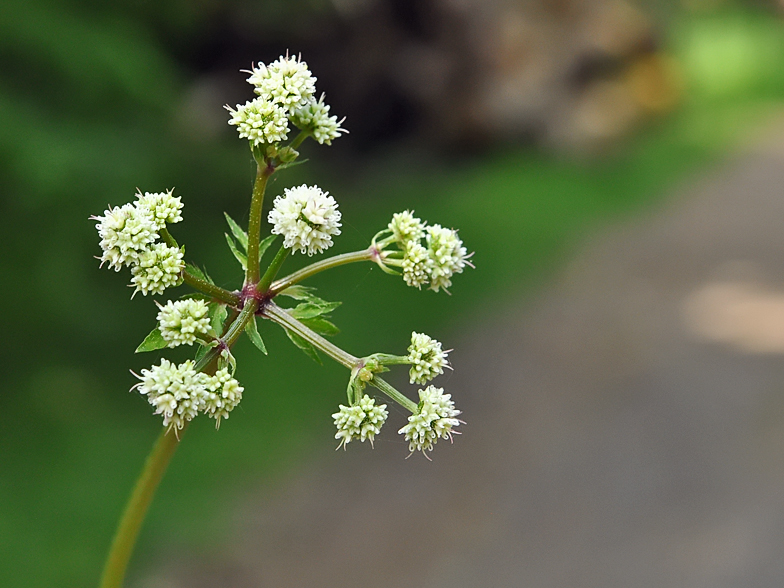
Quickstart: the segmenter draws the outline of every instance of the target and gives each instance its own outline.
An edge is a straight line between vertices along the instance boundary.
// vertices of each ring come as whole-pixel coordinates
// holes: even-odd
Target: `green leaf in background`
[[[255,317],[246,323],[245,330],[249,338],[254,345],[261,351],[266,355],[268,354],[266,347],[258,331]]]
[[[325,318],[320,316],[318,317],[300,319],[301,322],[317,333],[324,336],[333,336],[339,334],[340,331],[338,327]]]
[[[321,365],[323,364],[315,348],[308,342],[297,334],[293,333],[286,329],[286,333],[291,341],[309,357]]]
[[[293,285],[280,292],[279,294],[290,297],[296,300],[310,300],[315,297],[311,292],[315,291],[315,288],[301,285]]]
[[[206,281],[209,283],[214,285],[213,281],[205,271],[196,266],[192,264],[186,264],[186,270],[193,275],[198,278]]]
[[[244,252],[247,252],[248,242],[248,235],[241,228],[228,214],[224,212],[225,217],[228,224],[230,228],[232,233],[241,247]]]
[[[235,257],[240,263],[243,269],[243,270],[247,270],[247,256],[241,252],[232,238],[229,234],[225,233],[226,240],[228,244],[230,249]]]
[[[297,319],[307,319],[330,313],[331,312],[341,305],[341,302],[328,302],[317,299],[319,302],[313,301],[305,302],[288,311],[291,315],[293,317]]]
[[[259,243],[259,259],[261,260],[266,251],[277,237],[277,235],[269,235]]]
[[[163,338],[158,326],[151,332],[150,332],[140,345],[136,348],[135,353],[139,353],[157,350],[167,347],[167,343]]]
[[[228,312],[225,305],[217,303],[213,303],[209,305],[210,309],[208,314],[210,318],[210,325],[217,336],[220,336],[223,332],[223,325],[228,314]]]

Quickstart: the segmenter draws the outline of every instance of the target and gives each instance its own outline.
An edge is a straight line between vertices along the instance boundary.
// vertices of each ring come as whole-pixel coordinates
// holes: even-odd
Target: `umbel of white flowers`
[[[424,333],[412,332],[406,355],[375,354],[358,359],[325,340],[319,333],[334,334],[338,329],[324,316],[339,304],[323,301],[297,282],[321,271],[356,261],[375,261],[386,273],[401,274],[406,285],[438,291],[451,287],[453,277],[472,263],[456,230],[424,222],[409,211],[395,213],[385,229],[376,234],[367,250],[328,257],[275,282],[275,275],[290,251],[310,256],[325,252],[340,233],[342,216],[335,199],[320,187],[304,185],[286,188],[274,200],[269,211],[270,236],[261,242],[258,223],[255,229],[260,253],[280,234],[284,244],[268,268],[269,279],[250,278],[250,234],[227,216],[233,238],[226,234],[232,252],[246,270],[246,283],[241,291],[229,292],[211,282],[204,272],[184,262],[185,247],[179,246],[166,227],[182,221],[182,200],[172,192],[138,193],[135,202],[107,209],[102,216],[94,216],[100,238],[101,264],[117,271],[128,266],[134,293],[159,295],[184,282],[201,292],[158,304],[157,327],[136,351],[144,351],[197,344],[196,360],[175,364],[165,359],[142,372],[133,388],[145,397],[165,426],[178,432],[198,414],[206,414],[220,424],[241,401],[244,389],[234,377],[236,363],[230,349],[239,335],[246,332],[253,343],[267,353],[256,326],[257,315],[282,325],[299,348],[321,351],[352,370],[346,400],[333,415],[339,447],[345,448],[353,440],[374,442],[390,412],[364,391],[371,384],[409,411],[408,423],[399,430],[412,451],[430,452],[439,439],[451,439],[461,421],[450,395],[427,383],[451,368],[442,344]],[[247,139],[260,169],[270,174],[296,160],[297,149],[306,137],[326,146],[346,132],[322,96],[315,100],[315,79],[302,59],[286,55],[268,65],[259,64],[247,72],[257,98],[230,110],[229,124],[235,126],[241,138]],[[423,385],[416,404],[378,377],[393,365],[408,365],[410,383]],[[299,301],[295,308],[280,308],[276,303],[279,294]],[[300,131],[286,146],[291,124]],[[262,219],[262,204],[258,206],[255,218]],[[257,305],[248,310],[248,299]]]

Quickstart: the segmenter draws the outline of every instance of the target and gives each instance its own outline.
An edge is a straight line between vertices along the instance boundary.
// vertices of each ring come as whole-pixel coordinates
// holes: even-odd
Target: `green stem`
[[[221,339],[225,345],[230,348],[234,345],[244,330],[247,323],[253,318],[258,307],[258,301],[254,299],[248,299],[242,310],[236,318],[231,324]],[[208,371],[221,353],[221,347],[214,347],[207,352],[195,365],[195,371]]]
[[[418,412],[418,405],[405,396],[380,377],[375,374],[369,383],[384,393],[400,405],[409,410],[412,414]]]
[[[320,272],[349,263],[374,260],[379,253],[377,250],[372,247],[364,250],[337,255],[311,264],[273,283],[270,289],[270,294],[274,296],[289,287]]]
[[[265,306],[263,310],[262,315],[298,335],[320,350],[328,356],[349,369],[353,369],[361,360],[336,346],[316,333],[296,319],[283,309],[270,301]]]
[[[297,149],[301,144],[309,135],[309,133],[305,131],[300,131],[293,141],[287,146],[292,149]]]
[[[113,540],[100,583],[100,588],[121,588],[127,567],[142,524],[155,492],[177,447],[179,440],[173,429],[163,429],[145,463],[144,467],[129,500]],[[186,431],[184,427],[178,435]]]
[[[257,163],[257,171],[252,196],[250,208],[248,230],[247,266],[246,275],[246,284],[256,284],[259,279],[259,248],[261,225],[261,220],[264,196],[268,179],[272,173],[273,169],[268,166],[261,163]]]
[[[193,288],[202,292],[220,301],[232,306],[237,306],[240,302],[239,296],[222,288],[195,276],[186,270],[183,270],[182,275],[184,282]]]
[[[282,246],[281,246],[258,284],[256,289],[258,293],[263,294],[268,291],[272,282],[289,253],[289,250]]]

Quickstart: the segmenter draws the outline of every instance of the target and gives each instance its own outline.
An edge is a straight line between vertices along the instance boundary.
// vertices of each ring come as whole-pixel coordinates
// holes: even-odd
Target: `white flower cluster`
[[[330,107],[324,103],[324,94],[319,100],[315,99],[315,78],[304,61],[298,57],[290,57],[286,55],[267,65],[261,63],[251,69],[247,80],[254,88],[257,98],[235,108],[225,107],[231,115],[229,124],[237,127],[240,137],[249,139],[254,146],[278,143],[287,139],[290,122],[314,138],[318,143],[330,145],[333,140],[347,132],[341,126],[343,121],[329,115]]]
[[[380,431],[388,416],[386,405],[375,406],[375,400],[368,395],[364,395],[356,406],[350,406],[339,405],[339,411],[332,415],[337,431],[335,438],[341,440],[338,448],[345,447],[353,438],[359,438],[361,442],[369,440],[372,446],[375,437]]]
[[[444,394],[442,388],[437,388],[432,385],[423,390],[419,390],[420,399],[418,412],[408,417],[408,423],[398,431],[409,443],[409,449],[412,453],[417,450],[424,452],[433,450],[433,446],[439,438],[452,440],[452,434],[459,434],[452,429],[462,422],[456,418],[461,412],[455,409],[450,394]]]
[[[408,348],[408,354],[407,358],[411,366],[409,373],[410,377],[410,383],[425,384],[437,376],[443,374],[443,368],[448,367],[447,356],[449,351],[443,351],[441,343],[422,333],[412,332],[411,344]]]
[[[237,126],[240,138],[247,138],[255,145],[266,143],[275,143],[285,140],[288,135],[288,120],[286,110],[277,104],[258,98],[243,105],[237,105],[235,110],[225,105],[231,116],[228,124]]]
[[[321,98],[317,101],[313,98],[304,106],[293,112],[291,120],[296,127],[311,134],[316,141],[320,144],[324,144],[331,145],[332,141],[348,131],[340,126],[345,121],[345,117],[339,121],[336,116],[329,116],[330,106],[324,103],[325,94],[322,94]]]
[[[332,245],[332,237],[340,234],[341,216],[335,200],[316,186],[302,185],[297,187],[284,189],[284,196],[276,196],[267,220],[273,225],[271,233],[284,235],[284,247],[310,255],[324,251]]]
[[[136,288],[135,293],[140,291],[145,295],[149,293],[162,293],[166,288],[180,283],[180,274],[184,266],[183,255],[180,249],[156,242],[159,238],[159,232],[169,223],[176,223],[181,221],[182,202],[180,197],[174,197],[171,191],[160,193],[139,193],[135,203],[107,209],[103,216],[94,216],[89,218],[98,221],[97,228],[101,240],[100,245],[103,252],[100,259],[102,264],[108,262],[109,267],[118,271],[124,266],[130,266],[133,275],[132,284]]]
[[[429,285],[429,289],[437,292],[441,289],[447,290],[451,285],[451,279],[454,274],[461,273],[466,265],[472,265],[467,261],[470,256],[455,230],[445,228],[438,224],[428,226],[408,210],[394,215],[387,229],[403,252],[403,258],[400,264],[406,284],[410,286],[420,288],[424,285]],[[421,243],[424,237],[426,246]]]
[[[141,381],[133,387],[146,396],[148,401],[155,409],[155,414],[163,415],[163,426],[180,430],[201,411],[216,419],[218,426],[221,418],[228,418],[229,413],[241,401],[243,389],[226,369],[218,370],[214,376],[196,371],[193,361],[189,360],[179,365],[174,364],[163,358],[161,364],[150,369],[142,369],[142,376],[137,376]]]
[[[192,345],[199,335],[206,335],[210,333],[210,319],[208,315],[209,307],[203,300],[193,299],[169,301],[165,306],[159,306],[160,310],[157,316],[159,324],[159,331],[169,347],[176,347],[180,345]]]

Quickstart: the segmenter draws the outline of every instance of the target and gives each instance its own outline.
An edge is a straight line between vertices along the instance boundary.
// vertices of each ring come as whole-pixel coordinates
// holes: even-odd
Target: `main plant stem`
[[[246,275],[246,284],[255,284],[258,282],[260,273],[259,264],[259,248],[263,203],[267,182],[274,170],[273,168],[260,162],[257,165],[257,171],[252,196],[250,208],[248,228],[247,268]]]
[[[113,540],[109,554],[104,567],[100,588],[121,588],[127,567],[135,545],[139,532],[152,499],[159,484],[178,445],[179,440],[173,429],[163,429],[146,461],[129,500]],[[182,435],[185,427],[177,434]]]

